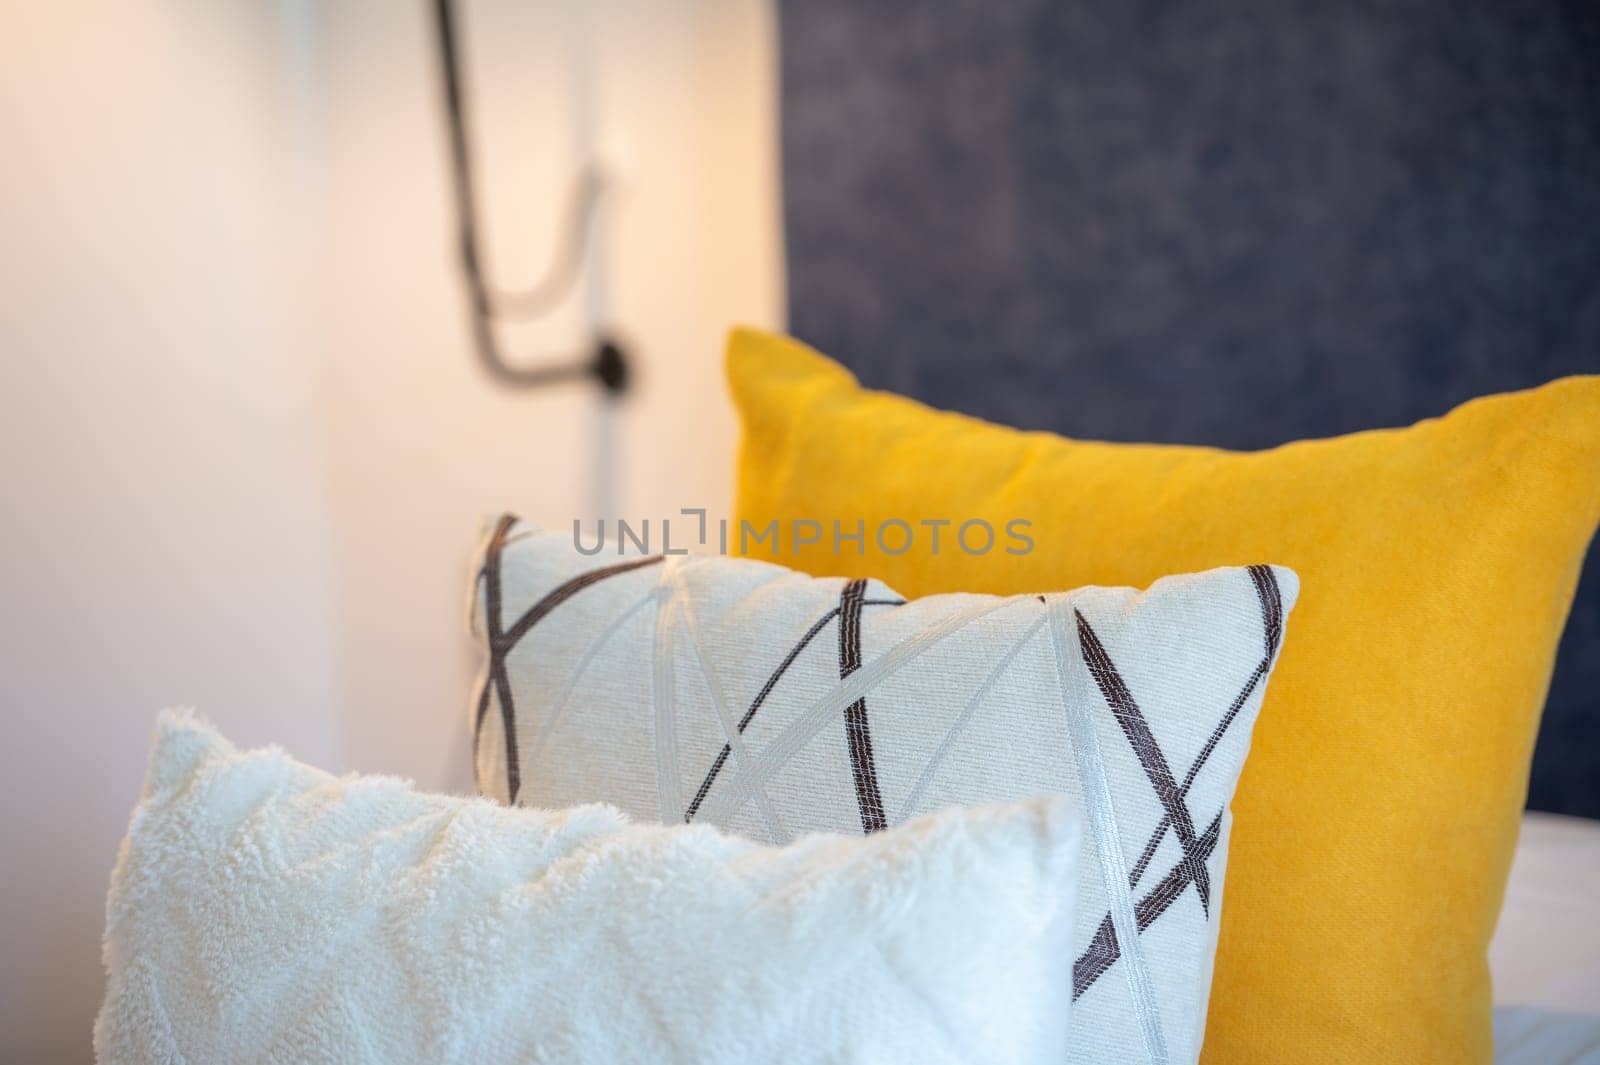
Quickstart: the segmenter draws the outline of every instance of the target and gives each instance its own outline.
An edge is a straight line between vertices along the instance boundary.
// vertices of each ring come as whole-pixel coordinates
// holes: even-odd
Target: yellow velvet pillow
[[[1086,442],[1004,428],[861,388],[847,371],[794,340],[738,329],[729,340],[728,372],[742,424],[737,516],[759,531],[780,520],[779,558],[812,573],[879,577],[908,597],[955,591],[1014,593],[1096,584],[1144,586],[1165,574],[1266,562],[1295,568],[1304,587],[1233,805],[1235,823],[1203,1061],[1208,1062],[1487,1062],[1492,1054],[1487,954],[1517,835],[1532,747],[1557,644],[1600,509],[1600,376],[1566,378],[1536,389],[1484,398],[1406,429],[1373,431],[1248,453],[1193,447]],[[963,521],[986,520],[998,535],[989,551],[972,555],[952,539]],[[935,556],[920,521],[950,520]],[[1016,518],[1033,549],[1004,530]],[[982,526],[971,527],[968,547],[983,545]],[[746,552],[769,556],[771,537]]]

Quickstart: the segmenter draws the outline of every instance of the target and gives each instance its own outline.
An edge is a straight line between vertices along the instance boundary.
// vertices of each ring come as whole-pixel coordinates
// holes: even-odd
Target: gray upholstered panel
[[[1478,394],[1535,384],[1566,373],[1600,371],[1600,5],[1589,3],[1411,0],[1382,4],[1328,4],[1313,0],[1191,5],[965,0],[914,6],[814,0],[782,7],[783,145],[791,320],[794,333],[847,362],[866,382],[1007,423],[1092,437],[1209,443],[1244,448],[1418,420]],[[1569,625],[1536,759],[1531,805],[1600,817],[1600,569],[1590,564]]]

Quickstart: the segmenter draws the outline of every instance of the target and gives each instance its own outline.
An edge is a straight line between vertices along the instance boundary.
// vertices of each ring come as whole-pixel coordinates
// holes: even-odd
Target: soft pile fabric
[[[743,425],[737,512],[755,526],[803,517],[821,522],[941,519],[1030,520],[1035,549],[1023,556],[881,552],[870,536],[861,555],[805,545],[785,560],[814,573],[881,576],[910,596],[957,590],[1009,593],[1086,583],[1143,584],[1162,574],[1267,559],[1294,567],[1307,587],[1241,782],[1205,1059],[1209,1062],[1487,1062],[1492,1049],[1487,951],[1513,851],[1540,710],[1581,562],[1600,515],[1600,377],[1566,378],[1537,389],[1476,400],[1435,421],[1243,454],[1205,448],[1083,442],[995,426],[859,387],[847,371],[795,341],[746,330],[731,337],[727,369]]]
[[[1075,1002],[1072,1061],[1195,1061],[1201,1046],[1228,852],[1229,804],[1298,584],[1292,572],[1263,565],[1162,579],[1146,590],[1091,588],[1050,595],[948,595],[907,602],[878,580],[814,579],[772,564],[711,556],[587,556],[567,533],[546,533],[506,515],[493,523],[482,552],[474,620],[487,660],[474,706],[479,783],[498,798],[545,807],[604,800],[641,819],[715,824],[764,841],[783,842],[805,831],[872,832],[932,810],[1060,792],[1091,828],[1077,871],[1078,910],[1070,948]]]
[[[701,827],[631,826],[615,809],[593,806],[559,812],[509,809],[487,800],[423,795],[394,778],[328,776],[273,749],[242,752],[187,716],[163,716],[145,785],[112,879],[104,951],[110,982],[93,1040],[100,1063],[342,1063],[751,1063],[1020,1062],[1059,1065],[1065,1058],[1071,979],[1068,934],[1078,826],[1067,802],[1047,799],[929,817],[869,840],[813,835],[782,849],[766,848]]]

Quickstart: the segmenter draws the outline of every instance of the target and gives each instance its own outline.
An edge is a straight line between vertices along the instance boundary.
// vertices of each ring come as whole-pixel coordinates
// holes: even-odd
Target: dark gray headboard
[[[1435,416],[1469,397],[1600,369],[1600,4],[1498,0],[1333,4],[1311,0],[1191,5],[962,0],[916,5],[810,0],[782,5],[783,167],[792,331],[848,364],[867,383],[1010,424],[1106,439],[1171,441],[1251,448]],[[1600,816],[1600,566],[1590,559],[1562,648],[1534,768],[1530,806]]]

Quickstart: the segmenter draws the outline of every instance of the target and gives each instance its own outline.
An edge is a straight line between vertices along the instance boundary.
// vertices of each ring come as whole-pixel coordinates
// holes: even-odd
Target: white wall
[[[329,217],[330,450],[342,664],[352,757],[359,768],[400,771],[432,783],[471,784],[463,723],[474,657],[463,639],[468,557],[481,519],[502,508],[559,528],[590,512],[602,399],[586,385],[519,394],[490,384],[472,360],[448,201],[446,155],[428,8],[350,3],[336,7],[326,26]],[[614,503],[629,515],[651,516],[698,504],[725,511],[730,501],[735,431],[721,376],[721,339],[731,321],[777,322],[781,317],[772,14],[765,5],[744,3],[661,4],[638,0],[563,5],[498,0],[463,5],[489,259],[503,287],[541,276],[585,140],[614,168],[617,187],[602,216],[603,302],[638,356],[637,386],[615,417]],[[506,330],[505,345],[529,360],[578,351],[586,342],[584,297],[578,296],[547,321]]]
[[[89,1027],[102,987],[98,950],[104,887],[139,781],[154,709],[173,702],[195,703],[242,743],[280,742],[312,762],[413,775],[429,787],[465,784],[464,698],[474,659],[462,629],[467,557],[480,516],[505,506],[559,526],[592,506],[597,403],[584,387],[521,395],[492,386],[473,365],[452,250],[432,37],[425,4],[175,1],[158,5],[7,6],[0,24],[0,462],[6,550],[0,558],[7,769],[0,777],[0,1061],[88,1061]],[[781,320],[771,10],[766,2],[529,4],[466,2],[493,262],[508,285],[542,264],[580,142],[597,143],[617,165],[620,191],[608,222],[605,304],[640,356],[638,387],[615,418],[615,504],[631,516],[729,502],[733,425],[720,386],[720,337],[729,320]],[[519,350],[570,348],[582,335],[583,304],[512,336]],[[585,84],[593,118],[573,122]]]

